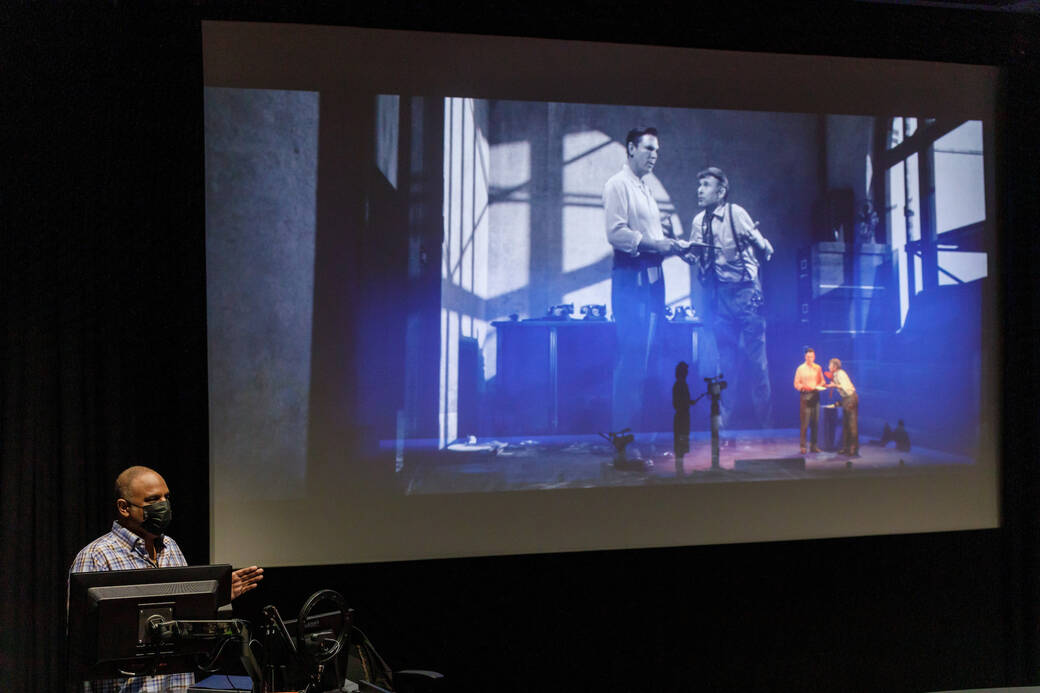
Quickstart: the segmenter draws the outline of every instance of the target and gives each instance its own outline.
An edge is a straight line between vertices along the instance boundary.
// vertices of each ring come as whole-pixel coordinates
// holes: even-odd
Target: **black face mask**
[[[157,536],[162,535],[172,520],[172,510],[169,500],[163,500],[142,506],[135,506],[143,508],[144,514],[144,519],[141,524],[142,528],[149,533]]]

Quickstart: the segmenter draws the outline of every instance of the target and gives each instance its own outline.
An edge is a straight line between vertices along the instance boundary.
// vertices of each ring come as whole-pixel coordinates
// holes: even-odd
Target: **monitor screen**
[[[270,24],[209,22],[203,26],[212,539],[213,559],[276,565],[699,544],[982,528],[998,524],[996,251],[1000,194],[995,185],[999,69],[982,66]]]
[[[150,632],[149,620],[215,620],[220,606],[230,603],[231,587],[231,565],[208,565],[202,566],[77,573],[70,573],[68,617],[69,673],[71,681],[122,678],[129,674],[148,675],[196,671],[199,655],[212,649],[212,642],[199,639],[160,643]]]

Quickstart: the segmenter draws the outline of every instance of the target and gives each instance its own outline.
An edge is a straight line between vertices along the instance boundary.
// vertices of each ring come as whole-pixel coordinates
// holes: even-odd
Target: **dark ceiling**
[[[986,10],[990,11],[1040,13],[1040,0],[920,0],[858,0],[862,2],[870,2],[880,4],[911,5],[915,6],[957,9]]]

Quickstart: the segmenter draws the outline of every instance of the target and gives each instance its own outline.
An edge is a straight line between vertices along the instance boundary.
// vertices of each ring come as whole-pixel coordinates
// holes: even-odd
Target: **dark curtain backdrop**
[[[95,8],[55,7],[17,13],[7,10],[3,43],[3,194],[2,340],[0,344],[0,490],[0,638],[0,685],[7,690],[59,691],[62,684],[66,572],[78,550],[112,524],[112,481],[121,469],[137,463],[160,469],[174,493],[175,535],[192,561],[208,563],[207,413],[203,223],[200,28],[187,13],[102,12]]]
[[[658,690],[916,690],[1040,682],[1040,521],[1036,504],[1040,471],[1037,393],[1040,346],[1038,207],[1038,17],[831,2],[771,10],[739,3],[709,16],[682,3],[580,3],[540,10],[515,4],[463,2],[447,13],[430,4],[391,2],[372,6],[200,3],[143,11],[129,5],[0,8],[0,221],[0,688],[49,692],[62,689],[65,574],[77,549],[106,530],[111,520],[111,482],[120,469],[139,462],[161,470],[176,495],[174,534],[192,562],[206,562],[209,542],[200,17],[259,19],[838,54],[993,62],[1007,66],[999,147],[1007,163],[999,172],[1002,294],[1003,398],[1002,529],[986,531],[771,544],[270,570],[266,584],[236,607],[247,617],[269,602],[290,613],[321,586],[341,589],[391,664],[442,668],[466,691],[654,688]]]

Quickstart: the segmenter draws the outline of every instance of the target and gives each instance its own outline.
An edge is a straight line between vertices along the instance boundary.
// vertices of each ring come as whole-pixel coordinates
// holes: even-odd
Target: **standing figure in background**
[[[800,406],[799,410],[800,428],[800,454],[806,454],[806,434],[807,428],[811,428],[811,452],[821,452],[817,445],[818,436],[819,390],[825,384],[821,366],[815,363],[815,351],[810,347],[806,347],[804,355],[804,363],[797,368],[794,379],[794,387],[800,394]]]
[[[691,230],[691,241],[716,247],[700,250],[700,274],[704,295],[704,307],[718,350],[718,365],[714,375],[725,373],[740,392],[750,389],[755,416],[760,427],[770,427],[772,415],[765,337],[766,324],[762,313],[763,297],[756,249],[760,250],[767,261],[773,256],[773,246],[757,229],[758,225],[743,208],[728,201],[729,181],[722,169],[710,167],[698,173],[697,200],[703,210],[693,218]],[[747,386],[740,383],[738,360],[741,353],[747,358]],[[722,403],[722,426],[727,428],[733,409],[732,403]]]
[[[626,139],[627,160],[620,170],[606,182],[603,195],[607,240],[613,249],[613,264],[611,298],[617,338],[617,358],[614,366],[612,431],[626,429],[641,430],[644,393],[648,370],[665,309],[665,290],[662,262],[665,257],[678,253],[683,249],[676,241],[666,238],[661,223],[661,214],[646,179],[655,167],[659,149],[657,130],[651,127],[639,127],[628,132]]]
[[[673,421],[673,433],[675,464],[677,478],[684,475],[683,458],[689,450],[690,420],[689,408],[703,397],[703,393],[691,401],[688,385],[686,381],[689,370],[688,364],[684,361],[680,361],[675,368],[675,383],[672,390],[672,403],[675,411]]]
[[[836,388],[841,399],[840,404],[843,411],[842,420],[842,446],[838,454],[859,457],[858,424],[858,394],[848,374],[842,367],[841,361],[833,357],[829,362],[829,373],[833,382],[826,384],[830,388]]]

